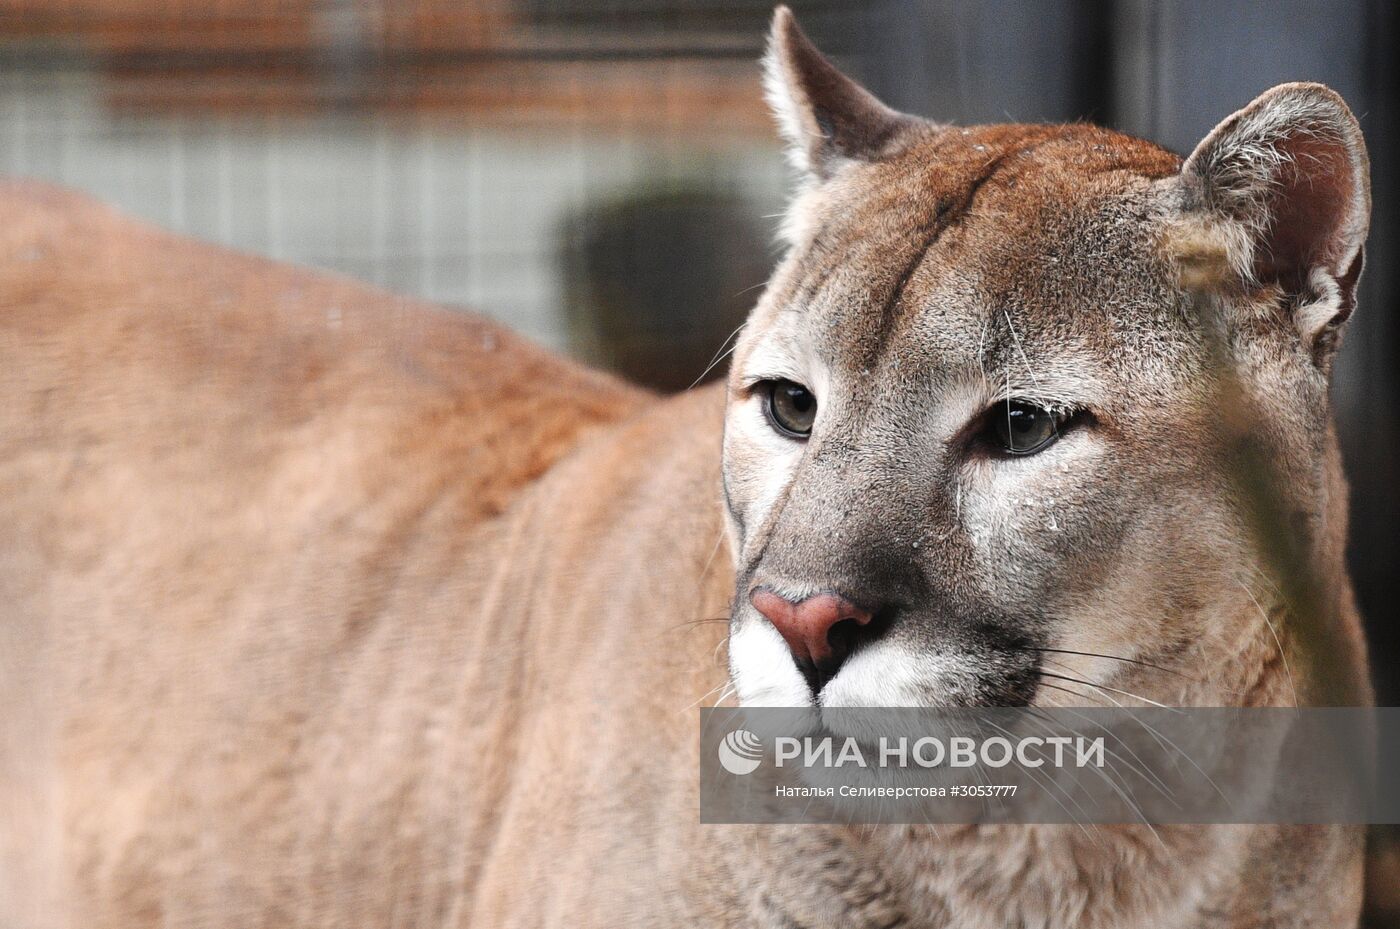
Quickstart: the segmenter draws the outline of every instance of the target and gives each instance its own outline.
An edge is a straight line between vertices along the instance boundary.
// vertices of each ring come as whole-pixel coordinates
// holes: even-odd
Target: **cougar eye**
[[[794,438],[805,438],[810,435],[817,411],[816,397],[807,388],[788,380],[766,381],[767,399],[765,407],[769,420],[779,432]]]
[[[1067,413],[1057,412],[1026,401],[1010,400],[993,408],[990,413],[990,429],[992,438],[1001,451],[1013,455],[1029,455],[1039,452],[1054,442],[1059,436],[1061,429],[1068,417]]]

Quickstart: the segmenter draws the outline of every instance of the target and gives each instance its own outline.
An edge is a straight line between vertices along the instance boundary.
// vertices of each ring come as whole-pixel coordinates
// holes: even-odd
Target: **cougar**
[[[1328,397],[1332,362],[1353,307],[1369,213],[1368,162],[1358,123],[1336,93],[1316,84],[1279,85],[1224,121],[1187,157],[1089,124],[953,127],[894,112],[835,69],[779,9],[766,62],[766,90],[802,181],[781,229],[788,249],[737,341],[727,383],[664,399],[550,355],[484,320],[166,235],[74,195],[26,183],[4,187],[0,288],[0,924],[9,927],[717,926],[722,927],[1331,927],[1355,925],[1363,902],[1364,830],[1353,826],[701,826],[697,811],[697,707],[721,702],[804,707],[1364,704],[1371,700],[1359,622],[1343,560],[1347,500]]]

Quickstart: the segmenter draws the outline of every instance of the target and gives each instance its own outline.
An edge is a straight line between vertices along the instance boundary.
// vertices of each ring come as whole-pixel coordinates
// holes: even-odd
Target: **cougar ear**
[[[1292,83],[1276,86],[1221,123],[1197,147],[1182,166],[1186,220],[1178,254],[1187,286],[1278,286],[1304,344],[1321,365],[1330,359],[1342,327],[1353,309],[1370,214],[1369,162],[1360,126],[1345,102],[1331,89],[1316,83]]]
[[[817,50],[786,6],[778,6],[774,16],[764,66],[764,83],[766,96],[789,148],[789,158],[800,171],[821,179],[829,176],[843,160],[874,160],[901,129],[921,121],[888,108],[861,86],[843,74]]]

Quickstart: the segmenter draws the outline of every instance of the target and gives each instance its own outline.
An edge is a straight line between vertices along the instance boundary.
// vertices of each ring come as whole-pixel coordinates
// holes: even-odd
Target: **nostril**
[[[814,693],[819,694],[836,675],[857,650],[879,635],[876,623],[878,617],[872,618],[868,613],[861,613],[837,621],[827,632],[826,650],[822,656],[808,661],[797,660],[798,667]]]
[[[839,595],[829,592],[818,594],[796,602],[785,598],[767,588],[759,587],[750,594],[752,606],[770,621],[786,642],[797,664],[808,676],[816,690],[835,673],[840,664],[860,642],[873,618],[873,614]]]
[[[827,641],[832,653],[832,658],[839,662],[848,656],[858,642],[868,622],[868,618],[850,617],[839,621],[831,627],[827,634]]]

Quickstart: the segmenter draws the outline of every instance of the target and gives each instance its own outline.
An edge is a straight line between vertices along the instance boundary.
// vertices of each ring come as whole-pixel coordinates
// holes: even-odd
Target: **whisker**
[[[770,279],[766,279],[755,284],[745,288],[734,295],[736,297],[743,296],[755,290],[765,287],[769,284]]]
[[[718,663],[719,657],[719,651],[723,648],[727,648],[731,637],[727,632],[726,634],[716,645],[712,652],[712,662]]]
[[[684,708],[681,712],[684,712],[694,708],[705,701],[709,697],[719,691],[719,695],[715,701],[715,705],[722,704],[732,693],[733,685],[731,681],[726,678],[724,682],[709,690],[696,700]]]
[[[1275,625],[1247,585],[1236,577],[1237,582],[1245,592],[1265,622],[1274,639],[1286,672],[1295,709],[1299,707],[1298,697],[1294,680],[1288,658]]]
[[[1003,315],[1006,320],[1015,345],[1021,358],[1032,381],[1039,388],[1039,382],[1025,352],[1018,334],[1017,333],[1007,310],[1003,309]]]
[[[1203,679],[1194,677],[1173,669],[1150,662],[1144,660],[1108,654],[1057,648],[1030,646],[1002,646],[1011,650],[1049,652],[1099,658],[1123,662],[1146,667],[1199,683],[1206,683]]]
[[[741,323],[725,338],[704,370],[688,387],[687,391],[693,389],[704,380],[707,375],[726,357],[733,351],[737,344],[732,346],[730,344],[742,330],[745,324]]]
[[[1101,658],[1138,665],[1156,670],[1192,683],[1209,684],[1210,682],[1205,679],[1186,674],[1177,670],[1142,660],[1102,653],[1032,646],[1001,646],[1008,650],[1033,651]],[[1236,695],[1244,692],[1227,688],[1221,688],[1224,693]],[[1068,671],[1074,670],[1062,662],[1055,662],[1058,666]]]
[[[1157,841],[1165,847],[1160,836],[1152,824],[1148,822],[1140,807],[1135,801],[1114,778],[1111,773],[1107,773],[1099,768],[1091,767],[1090,769],[1093,773],[1107,784],[1137,815],[1141,822],[1140,824],[1146,827],[1152,834]],[[1065,691],[1071,693],[1075,693],[1079,696],[1084,696],[1068,689],[1042,682],[1043,686]],[[1117,760],[1122,760],[1120,756],[1116,756],[1116,753],[1110,753],[1114,754]],[[1075,786],[1079,782],[1076,776],[1074,780]],[[1110,768],[1110,772],[1117,773],[1114,769]],[[1045,731],[1050,731],[1047,726]],[[1167,799],[1171,800],[1169,794]],[[1138,771],[1141,777],[1142,772]]]
[[[1068,688],[1062,686],[1041,681],[1040,686],[1070,694],[1081,699],[1090,700],[1094,699],[1093,694],[1087,694]],[[1103,707],[1107,704],[1100,702],[1092,705]],[[1062,706],[1056,708],[1067,708]]]
[[[715,558],[723,544],[726,536],[726,531],[722,528],[717,537],[716,542],[707,558],[699,576],[700,580],[698,586],[703,585],[704,580],[708,575]]]
[[[1179,753],[1184,755],[1174,742],[1162,735],[1157,729],[1139,718],[1138,722],[1150,733],[1161,748],[1165,751],[1168,744]],[[1128,709],[1121,702],[1107,693],[1100,687],[1089,682],[1084,683],[1096,690],[1116,708]]]
[[[730,618],[727,616],[720,616],[716,617],[708,617],[678,622],[674,628],[689,627],[717,623],[728,623]]]
[[[1078,678],[1058,674],[1042,670],[1039,674],[1074,683],[1089,686],[1101,690],[1116,693],[1129,698],[1139,700],[1150,705],[1177,713],[1183,712],[1180,708],[1169,706],[1131,692]]]
[[[1172,798],[1174,793],[1168,784],[1152,771],[1148,765],[1125,740],[1117,740],[1137,764],[1128,761],[1111,749],[1105,749],[1109,755],[1122,762],[1155,788],[1165,797],[1179,807]],[[1071,710],[1071,714],[1099,729],[1111,737],[1114,735],[1113,730],[1094,719],[1081,713],[1075,713]],[[1138,720],[1139,724],[1151,731],[1152,727]],[[1165,746],[1159,738],[1157,744],[1165,750]],[[1115,706],[1122,707],[1117,701],[1113,701]]]
[[[1049,788],[1055,788],[1081,812],[1087,817],[1087,812],[1065,786],[1057,783],[1053,775],[1027,767],[1025,772],[1035,783],[1039,784],[1076,826],[1088,837],[1096,841],[1098,837],[1089,830]],[[988,724],[1010,739],[1016,738],[1011,731],[989,720]],[[1048,727],[1041,724],[1048,732]]]

